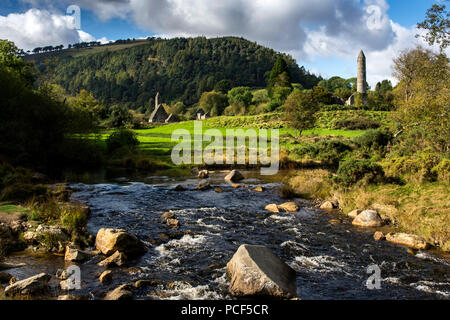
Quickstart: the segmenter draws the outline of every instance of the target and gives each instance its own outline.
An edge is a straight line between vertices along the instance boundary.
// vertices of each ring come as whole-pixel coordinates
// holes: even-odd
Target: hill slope
[[[203,92],[212,90],[217,82],[224,79],[231,80],[235,86],[265,87],[268,74],[280,53],[244,39],[231,37],[208,39],[201,37],[195,38],[156,39],[152,38],[127,45],[110,45],[87,49],[79,49],[65,50],[58,53],[35,55],[28,58],[35,61],[42,73],[52,67],[51,80],[59,84],[72,94],[78,93],[83,88],[93,93],[95,97],[110,105],[115,104],[123,104],[132,109],[141,108],[141,112],[153,109],[153,98],[159,90],[163,102],[170,103],[180,100],[189,106],[197,102]],[[318,80],[316,76],[310,74],[302,67],[300,68],[292,57],[284,55],[290,69],[293,81],[309,88],[317,84]]]

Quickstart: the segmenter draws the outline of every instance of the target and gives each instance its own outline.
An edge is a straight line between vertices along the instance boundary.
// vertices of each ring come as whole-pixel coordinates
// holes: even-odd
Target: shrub
[[[47,190],[46,186],[27,184],[18,183],[6,186],[2,191],[0,198],[1,201],[26,201],[32,198],[41,198],[46,196]]]
[[[445,158],[436,166],[431,170],[431,173],[435,175],[439,181],[450,183],[450,159]]]
[[[301,146],[298,150],[299,155],[303,156],[307,155],[313,159],[323,161],[325,164],[336,167],[338,166],[340,161],[346,157],[348,153],[352,151],[352,146],[348,143],[338,140],[323,140],[317,143],[309,143]]]
[[[380,127],[382,125],[378,122],[373,120],[360,117],[357,117],[359,118],[340,120],[336,121],[334,125],[334,129],[353,130],[359,130],[376,129]]]
[[[69,233],[73,234],[82,233],[87,223],[88,218],[86,210],[77,206],[67,206],[61,210],[60,220],[62,227],[66,229]]]
[[[385,166],[387,175],[394,177],[398,177],[405,176],[409,181],[415,182],[436,181],[440,170],[441,172],[441,177],[445,176],[445,162],[441,165],[439,162],[439,156],[432,149],[426,149],[420,152],[419,152],[412,156],[391,157],[384,166]]]
[[[354,141],[363,151],[369,153],[373,152],[384,153],[386,150],[386,148],[391,141],[393,137],[391,133],[386,130],[382,129],[376,130],[369,130],[361,136],[355,138]]]
[[[354,185],[359,182],[362,181],[367,184],[379,182],[384,177],[384,173],[383,168],[379,165],[368,160],[361,160],[351,159],[340,163],[335,182],[342,184],[347,187]]]
[[[132,150],[136,148],[139,144],[136,133],[130,130],[126,129],[121,129],[116,131],[110,135],[106,142],[107,146],[107,150],[111,153],[121,148],[126,148]]]

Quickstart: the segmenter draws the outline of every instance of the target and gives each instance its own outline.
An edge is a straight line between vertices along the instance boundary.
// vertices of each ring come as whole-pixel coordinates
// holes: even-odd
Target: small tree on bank
[[[314,128],[316,121],[316,115],[319,109],[319,104],[314,98],[312,91],[304,91],[294,90],[289,96],[286,100],[284,104],[284,108],[286,120],[291,127],[299,131],[299,135],[301,135],[303,131]]]

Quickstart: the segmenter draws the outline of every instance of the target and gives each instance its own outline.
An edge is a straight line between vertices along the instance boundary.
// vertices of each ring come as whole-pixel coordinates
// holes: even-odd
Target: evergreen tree
[[[292,88],[290,70],[289,72],[288,66],[286,62],[283,57],[279,56],[270,74],[268,82],[268,91],[269,97],[273,97],[274,92],[274,88],[279,87],[287,87]]]

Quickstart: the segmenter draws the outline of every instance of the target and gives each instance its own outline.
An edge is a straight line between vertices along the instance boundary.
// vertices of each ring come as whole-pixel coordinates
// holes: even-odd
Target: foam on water
[[[317,256],[311,257],[301,256],[297,256],[294,261],[291,262],[290,265],[294,270],[303,271],[307,270],[316,272],[325,273],[344,273],[348,275],[351,275],[349,271],[350,269],[346,263],[335,258],[330,256]]]
[[[162,256],[170,256],[174,250],[181,249],[186,249],[198,247],[202,244],[206,242],[206,237],[203,235],[193,235],[195,236],[188,235],[184,235],[181,239],[177,240],[172,240],[165,244],[160,245],[154,249]]]

